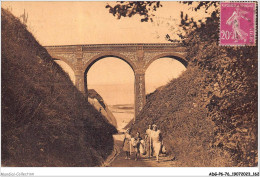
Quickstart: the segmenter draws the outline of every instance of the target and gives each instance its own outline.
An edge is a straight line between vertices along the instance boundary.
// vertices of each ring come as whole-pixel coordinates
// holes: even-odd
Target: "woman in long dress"
[[[148,158],[150,158],[152,156],[153,152],[152,144],[151,135],[152,127],[153,126],[149,125],[147,131],[146,129],[145,142],[145,150],[146,148]]]
[[[154,152],[156,156],[156,161],[159,162],[159,156],[162,144],[162,138],[160,130],[159,131],[156,125],[153,125],[153,131],[151,131],[151,136],[153,148]]]
[[[130,159],[130,152],[131,140],[130,129],[127,129],[125,133],[122,147],[123,151],[125,151],[126,155],[125,159]]]

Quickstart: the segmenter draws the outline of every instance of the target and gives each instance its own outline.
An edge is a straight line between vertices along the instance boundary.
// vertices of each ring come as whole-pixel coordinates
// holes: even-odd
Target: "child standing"
[[[142,138],[141,139],[140,134],[138,131],[136,134],[136,138],[135,136],[133,145],[135,149],[135,161],[137,161],[140,156],[140,145]]]

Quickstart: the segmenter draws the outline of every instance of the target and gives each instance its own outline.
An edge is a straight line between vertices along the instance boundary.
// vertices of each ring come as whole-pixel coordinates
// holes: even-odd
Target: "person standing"
[[[154,124],[153,127],[153,131],[151,133],[152,144],[153,146],[154,152],[156,156],[156,161],[159,162],[159,156],[162,144],[162,136],[160,130],[158,130],[157,125]]]
[[[146,149],[148,156],[149,159],[152,155],[152,144],[151,135],[152,129],[150,124],[149,123],[148,128],[146,131],[145,140],[146,144],[145,142],[146,146],[145,149]]]
[[[135,161],[137,161],[140,156],[140,144],[142,139],[139,132],[138,133],[137,131],[136,136],[134,139],[135,143],[134,142],[135,154]]]
[[[127,129],[125,133],[122,147],[123,151],[125,151],[126,155],[125,159],[130,159],[130,152],[131,140],[130,129]]]

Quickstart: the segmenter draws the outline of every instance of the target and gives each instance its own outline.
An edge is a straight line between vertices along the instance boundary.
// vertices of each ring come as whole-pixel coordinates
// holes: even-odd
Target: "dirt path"
[[[118,135],[114,136],[114,141],[117,154],[114,157],[109,164],[105,165],[108,167],[171,167],[178,166],[178,161],[172,161],[170,157],[160,157],[160,161],[159,163],[154,160],[156,160],[155,157],[154,157],[150,159],[145,156],[141,157],[139,160],[135,161],[134,159],[134,155],[132,152],[131,156],[131,160],[126,160],[125,158],[125,154],[120,147],[122,147],[122,135]]]

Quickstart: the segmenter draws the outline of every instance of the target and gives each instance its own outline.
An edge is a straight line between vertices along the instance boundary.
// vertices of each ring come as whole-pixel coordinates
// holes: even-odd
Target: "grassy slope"
[[[113,147],[113,140],[112,135],[117,130],[111,125],[87,102],[82,94],[74,87],[67,74],[54,62],[47,52],[34,38],[26,29],[24,25],[10,13],[2,9],[2,88],[2,143],[1,147],[2,157],[2,165],[7,166],[96,166],[101,165],[102,161],[109,155]]]
[[[178,78],[173,80],[163,88],[156,90],[153,94],[149,95],[146,105],[138,117],[134,126],[133,127],[133,134],[138,130],[143,135],[149,124],[157,124],[162,133],[164,139],[164,143],[169,154],[177,157],[177,159],[182,166],[229,166],[229,158],[228,154],[225,154],[216,149],[212,149],[208,146],[214,137],[213,131],[214,123],[206,118],[207,114],[206,109],[202,107],[199,101],[201,97],[199,93],[202,88],[202,84],[203,74],[197,68],[189,68]]]

